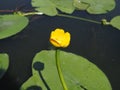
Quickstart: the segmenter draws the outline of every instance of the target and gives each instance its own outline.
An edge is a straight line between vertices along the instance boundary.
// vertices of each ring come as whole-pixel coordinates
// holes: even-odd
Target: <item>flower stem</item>
[[[57,16],[65,17],[70,18],[76,19],[84,21],[90,22],[98,24],[100,24],[102,23],[94,20],[93,20],[80,17],[73,16],[64,14],[57,14]]]
[[[60,52],[57,48],[56,51],[56,56],[55,54],[56,58],[56,64],[59,76],[61,82],[64,89],[64,90],[68,90],[68,89],[63,76],[60,65],[59,56],[59,52]]]
[[[103,23],[98,21],[97,21],[85,18],[75,16],[63,14],[57,14],[57,16],[59,16],[63,17],[76,19],[80,20],[94,23],[99,24]],[[43,15],[43,13],[41,12],[30,12],[24,13],[20,11],[14,13],[22,16],[36,15]]]

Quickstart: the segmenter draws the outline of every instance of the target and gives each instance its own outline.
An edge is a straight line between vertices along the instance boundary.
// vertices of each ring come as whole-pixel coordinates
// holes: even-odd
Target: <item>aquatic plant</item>
[[[22,85],[20,89],[23,90],[28,90],[34,88],[38,88],[38,90],[42,88],[44,90],[96,90],[112,90],[112,88],[108,79],[106,76],[97,66],[81,56],[68,52],[67,52],[60,50],[60,47],[66,48],[70,43],[70,33],[66,32],[65,33],[63,29],[58,29],[56,30],[51,32],[50,39],[49,38],[50,42],[57,48],[54,50],[43,50],[36,54],[33,60],[32,65],[32,76]],[[109,25],[114,27],[117,29],[115,30],[120,30],[120,15],[118,15],[114,17],[109,21],[104,18],[99,21],[88,19],[86,18],[73,16],[74,11],[83,11],[83,10],[90,14],[98,15],[101,14],[105,14],[111,11],[115,8],[116,4],[115,0],[31,0],[31,4],[33,8],[34,7],[35,11],[24,12],[22,11],[16,11],[12,10],[10,14],[1,14],[0,17],[0,39],[8,38],[9,37],[18,33],[24,29],[29,23],[29,16],[36,15],[45,15],[50,16],[52,17],[57,16],[76,19],[89,22],[92,23],[101,24],[105,26]],[[3,78],[2,77],[8,68],[9,64],[9,56],[6,54],[0,54],[0,78]],[[0,12],[7,12],[7,10],[0,10]]]

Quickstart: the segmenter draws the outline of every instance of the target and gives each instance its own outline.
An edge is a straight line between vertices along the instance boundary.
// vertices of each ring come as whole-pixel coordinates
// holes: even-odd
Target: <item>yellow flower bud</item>
[[[64,32],[64,30],[62,29],[58,29],[60,28],[56,29],[55,30],[51,32],[50,39],[51,44],[55,46],[56,47],[63,47],[63,48],[67,47],[70,43],[71,36],[69,32]]]

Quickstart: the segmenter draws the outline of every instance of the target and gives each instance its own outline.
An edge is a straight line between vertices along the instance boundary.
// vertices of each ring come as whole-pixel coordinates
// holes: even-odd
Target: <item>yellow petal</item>
[[[50,39],[51,44],[52,44],[56,47],[67,47],[70,43],[70,39],[71,37],[69,32],[64,32],[64,30],[62,29],[58,29],[60,28],[56,29],[55,30],[51,32]]]

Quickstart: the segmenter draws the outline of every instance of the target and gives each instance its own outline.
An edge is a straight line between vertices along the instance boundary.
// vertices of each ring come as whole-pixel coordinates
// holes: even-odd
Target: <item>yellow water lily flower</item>
[[[49,39],[52,45],[54,45],[56,47],[63,47],[63,48],[67,47],[70,43],[71,36],[69,32],[66,32],[62,29],[57,28],[56,30],[55,28],[55,30],[51,32],[50,39]]]

